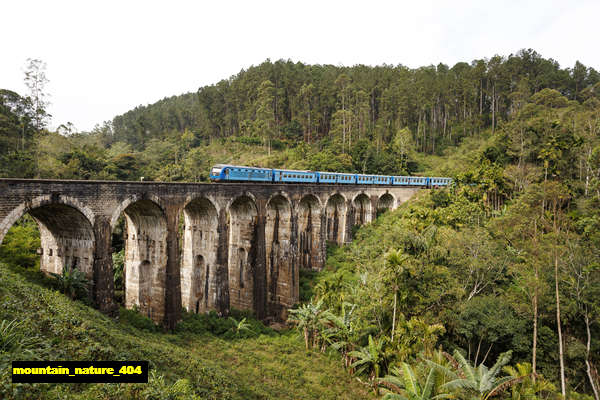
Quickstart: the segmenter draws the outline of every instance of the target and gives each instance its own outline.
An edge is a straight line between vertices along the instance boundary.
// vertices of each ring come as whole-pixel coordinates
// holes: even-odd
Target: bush
[[[6,235],[0,248],[0,258],[9,264],[24,267],[39,267],[39,262],[40,258],[36,251],[40,246],[40,235],[37,225],[31,216],[27,214],[15,223]]]
[[[246,136],[240,136],[236,138],[239,143],[240,143],[248,145],[262,145],[263,143],[262,139],[258,137]]]
[[[127,324],[132,326],[138,329],[150,332],[158,332],[158,326],[149,318],[139,313],[137,307],[134,307],[134,309],[128,309],[121,307],[119,316],[121,323]]]
[[[57,280],[57,284],[62,293],[66,294],[72,299],[80,299],[86,297],[88,293],[88,282],[83,272],[73,267],[64,265],[61,274],[51,273],[51,275]]]
[[[219,317],[215,311],[211,311],[208,313],[201,313],[197,314],[188,312],[184,310],[182,313],[182,319],[178,324],[175,330],[177,332],[186,332],[196,334],[201,334],[210,333],[227,339],[238,338],[247,338],[256,336],[259,334],[273,335],[275,331],[258,321],[250,313],[237,310],[231,310],[231,317],[227,318]]]

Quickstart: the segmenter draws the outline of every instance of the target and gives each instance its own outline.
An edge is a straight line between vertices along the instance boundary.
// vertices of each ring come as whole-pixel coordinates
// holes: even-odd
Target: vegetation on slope
[[[66,398],[79,399],[97,398],[110,399],[262,399],[266,398],[297,399],[356,399],[368,397],[365,388],[355,382],[336,364],[335,359],[318,353],[306,352],[294,332],[277,333],[250,319],[248,328],[255,333],[236,333],[241,317],[235,323],[212,316],[201,316],[186,314],[176,333],[162,333],[146,318],[132,311],[122,310],[119,320],[109,318],[79,301],[73,301],[51,288],[39,272],[27,271],[0,263],[0,321],[4,321],[0,328],[0,397],[7,399],[31,398],[42,399]],[[149,360],[151,368],[149,384],[33,384],[11,384],[10,360]],[[11,322],[11,327],[4,329]]]
[[[593,395],[600,347],[597,334],[600,324],[600,260],[598,250],[599,197],[577,195],[577,189],[555,181],[530,183],[521,191],[514,190],[499,203],[489,198],[498,183],[506,185],[510,182],[498,164],[482,163],[496,141],[489,137],[466,142],[435,167],[438,171],[459,167],[458,183],[453,189],[425,192],[393,212],[382,215],[371,224],[360,229],[350,245],[330,251],[325,269],[315,277],[310,302],[292,312],[291,320],[308,336],[307,347],[336,349],[355,375],[369,380],[374,388],[382,388],[406,395],[415,384],[425,386],[431,372],[436,384],[430,396],[446,394],[458,398],[482,398],[493,392],[494,384],[478,395],[469,388],[450,384],[452,376],[469,375],[469,369],[491,367],[497,359],[516,367],[496,368],[496,384],[505,383],[499,398],[559,398],[563,381],[568,398],[579,398],[577,390]],[[478,185],[462,184],[472,178],[477,178]],[[505,379],[513,373],[511,384]]]

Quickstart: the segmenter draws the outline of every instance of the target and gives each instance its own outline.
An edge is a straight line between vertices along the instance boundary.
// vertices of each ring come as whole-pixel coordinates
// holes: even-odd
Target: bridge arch
[[[21,203],[12,210],[0,223],[0,244],[1,244],[8,230],[22,217],[30,211],[34,209],[53,204],[60,204],[71,207],[76,210],[85,217],[91,226],[93,226],[95,221],[95,215],[93,211],[78,200],[72,197],[63,195],[57,196],[45,195],[47,196],[39,196]]]
[[[392,210],[395,208],[396,200],[394,196],[390,193],[386,192],[379,197],[377,203],[377,209],[376,211],[378,215],[386,211]]]
[[[346,198],[341,193],[337,192],[329,197],[326,204],[325,214],[326,216],[326,237],[327,241],[334,242],[340,246],[343,245],[346,237],[345,232],[346,231],[347,203]]]
[[[225,209],[228,215],[229,213],[230,215],[232,207],[234,203],[238,202],[238,200],[247,198],[248,199],[253,203],[255,208],[256,208],[257,200],[255,195],[248,191],[244,191],[243,193],[236,196],[233,196],[226,202],[224,210]]]
[[[258,214],[258,209],[254,198],[247,193],[233,199],[228,207],[229,233],[228,277],[230,306],[238,309],[249,310],[254,309],[254,276],[253,276],[257,243],[256,231]]]
[[[183,223],[184,223],[181,270],[181,286],[182,306],[191,312],[203,312],[216,308],[216,264],[218,245],[218,212],[214,203],[206,197],[200,197],[190,200],[183,208]]]
[[[322,206],[321,201],[315,195],[310,194],[303,196],[297,206],[298,226],[298,244],[299,266],[306,269],[321,269],[323,265],[323,249],[321,236]]]
[[[353,200],[354,221],[354,225],[364,225],[372,221],[372,211],[371,200],[368,195],[363,192],[355,196]]]
[[[93,281],[94,276],[93,272],[94,262],[95,236],[93,228],[94,214],[90,209],[83,205],[77,200],[68,196],[40,196],[20,204],[9,213],[0,224],[0,242],[1,244],[6,234],[15,223],[27,213],[36,221],[40,234],[40,270],[49,273],[61,273],[65,265],[84,272],[89,282]]]
[[[147,316],[156,322],[161,322],[164,317],[165,307],[166,274],[167,260],[167,225],[165,213],[160,205],[156,202],[147,198],[135,198],[126,200],[123,204],[122,211],[125,221],[124,244],[125,253],[124,262],[124,279],[125,307],[130,308],[137,307],[141,313]],[[113,217],[115,225],[119,216]]]
[[[138,194],[128,197],[119,203],[117,207],[112,213],[110,223],[112,229],[114,229],[120,217],[123,213],[131,204],[144,200],[148,200],[152,202],[164,213],[164,206],[161,199],[157,196],[151,193],[147,193],[143,195]]]
[[[299,279],[299,275],[291,246],[292,230],[292,205],[289,199],[283,193],[272,195],[267,204],[265,236],[267,281],[269,306],[274,314],[280,315],[281,311],[293,306],[296,300],[294,288]]]

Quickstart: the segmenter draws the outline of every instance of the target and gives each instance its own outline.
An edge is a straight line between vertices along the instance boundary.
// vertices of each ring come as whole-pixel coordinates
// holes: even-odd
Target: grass
[[[0,321],[19,321],[15,328],[21,336],[27,337],[22,346],[14,346],[0,353],[0,398],[73,399],[101,398],[106,399],[194,399],[362,399],[370,396],[367,390],[344,370],[337,355],[307,352],[295,331],[279,333],[251,324],[258,333],[253,338],[225,339],[226,335],[218,336],[193,327],[203,322],[210,323],[210,317],[186,316],[187,328],[174,333],[163,333],[131,315],[131,311],[123,310],[118,321],[107,317],[79,301],[73,301],[53,289],[39,272],[27,271],[0,263]],[[149,360],[151,371],[149,384],[36,384],[30,385],[12,384],[9,367],[10,360]]]

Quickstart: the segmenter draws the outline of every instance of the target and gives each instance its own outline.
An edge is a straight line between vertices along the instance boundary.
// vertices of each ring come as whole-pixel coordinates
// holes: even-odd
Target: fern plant
[[[51,274],[57,281],[61,292],[67,295],[72,299],[80,298],[86,296],[88,292],[88,281],[83,272],[70,266],[65,265],[62,270],[61,274],[51,273]]]
[[[429,400],[446,399],[455,398],[450,394],[445,392],[439,387],[437,377],[439,373],[435,367],[430,367],[428,371],[427,376],[424,383],[421,383],[415,372],[409,364],[402,362],[402,369],[396,367],[391,369],[391,374],[380,380],[386,385],[395,389],[394,391],[388,391],[383,399],[386,400]]]
[[[485,400],[510,386],[511,376],[498,377],[503,368],[510,360],[513,351],[508,351],[500,355],[495,363],[490,369],[482,363],[477,366],[472,366],[457,349],[453,354],[455,364],[458,368],[454,371],[446,366],[429,361],[447,376],[452,379],[441,387],[450,391],[458,391],[463,390],[471,395],[473,399]]]

